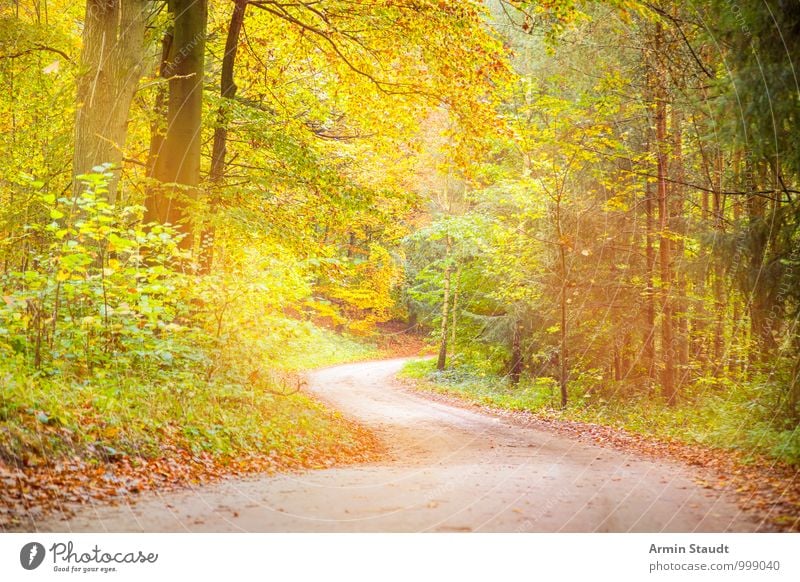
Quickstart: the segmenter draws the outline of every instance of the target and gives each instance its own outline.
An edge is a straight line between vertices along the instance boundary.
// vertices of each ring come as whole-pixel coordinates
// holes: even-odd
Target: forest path
[[[311,390],[323,401],[372,428],[390,449],[387,458],[375,464],[229,480],[184,491],[141,495],[133,505],[84,507],[70,521],[50,521],[39,524],[39,531],[251,531],[366,531],[370,532],[423,531],[585,532],[604,531],[688,532],[754,531],[757,524],[738,509],[732,499],[693,483],[693,469],[673,462],[656,460],[572,440],[552,433],[521,426],[481,413],[431,401],[403,387],[394,377],[406,360],[399,359],[337,366],[311,374]]]

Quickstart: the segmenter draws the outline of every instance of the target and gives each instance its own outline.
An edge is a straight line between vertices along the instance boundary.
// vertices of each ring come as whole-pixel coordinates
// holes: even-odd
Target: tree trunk
[[[202,93],[203,89],[205,43],[207,16],[207,0],[170,0],[169,9],[174,18],[173,35],[166,72],[169,82],[169,94],[167,108],[167,128],[163,143],[157,153],[153,175],[162,184],[149,192],[146,202],[146,220],[177,225],[184,236],[181,242],[182,248],[192,248],[192,227],[188,222],[187,209],[198,194],[196,188],[200,182]]]
[[[211,181],[217,183],[221,182],[224,176],[227,138],[228,109],[229,101],[234,99],[238,88],[234,81],[234,70],[236,55],[247,6],[249,0],[234,0],[234,6],[228,30],[222,64],[220,87],[220,95],[223,100],[217,112],[217,122],[214,133],[210,177]]]
[[[669,403],[674,403],[676,399],[673,324],[673,311],[671,299],[672,286],[670,237],[669,232],[669,205],[667,183],[667,153],[668,147],[666,129],[666,91],[663,72],[658,72],[656,82],[655,105],[655,118],[657,161],[657,191],[660,235],[659,244],[659,259],[662,309],[661,316],[661,347],[663,364],[662,379],[662,390]],[[656,51],[661,50],[663,43],[663,32],[659,23],[656,32]]]
[[[225,51],[223,55],[220,85],[220,95],[223,101],[217,111],[217,120],[214,132],[211,160],[210,179],[212,186],[212,191],[209,203],[209,215],[213,217],[219,204],[219,190],[222,186],[225,170],[225,164],[227,152],[227,140],[229,111],[230,105],[236,94],[238,88],[234,80],[235,61],[241,32],[248,3],[248,0],[234,0],[234,6],[226,38]],[[211,224],[205,227],[202,237],[201,260],[201,268],[203,272],[209,272],[213,261],[215,227]],[[351,246],[348,250],[348,257],[352,252],[352,241]]]
[[[523,362],[521,346],[521,339],[522,333],[520,321],[515,321],[512,334],[511,364],[509,373],[511,382],[515,386],[519,384],[521,377],[523,366]]]
[[[440,347],[437,362],[437,369],[441,371],[445,369],[446,365],[448,337],[448,328],[450,292],[450,287],[452,271],[452,265],[450,264],[451,246],[451,240],[448,235],[446,238],[445,265],[443,284],[443,297],[441,317],[440,342]]]
[[[155,179],[155,167],[159,152],[163,146],[166,129],[167,106],[168,92],[166,84],[162,83],[157,88],[153,110],[155,114],[150,124],[150,140],[147,164],[147,176]],[[158,74],[161,79],[167,80],[170,54],[173,40],[173,33],[171,28],[165,32],[161,42],[161,53]]]
[[[456,270],[454,280],[452,285],[453,287],[451,313],[450,338],[450,343],[451,357],[456,355],[456,345],[458,300],[460,292],[460,282],[462,269],[460,265]]]
[[[75,143],[73,159],[73,177],[92,171],[93,167],[106,163],[113,164],[114,176],[109,185],[108,200],[115,203],[127,132],[129,110],[141,76],[144,51],[144,34],[148,0],[87,0],[81,59],[81,72],[77,82],[77,105],[75,121]],[[77,195],[82,187],[78,180],[73,179],[73,192]]]
[[[656,333],[654,276],[655,266],[654,231],[653,192],[649,181],[645,187],[646,236],[646,269],[647,273],[646,282],[646,336],[644,342],[644,354],[649,378],[653,378],[656,369],[655,338]]]
[[[757,195],[749,195],[748,199],[749,225],[749,255],[750,305],[751,341],[755,342],[755,349],[751,355],[751,363],[764,362],[771,358],[778,344],[773,337],[770,313],[774,300],[770,292],[771,283],[764,274],[764,266],[774,233],[775,225],[767,222],[765,199]],[[752,185],[753,189],[767,186],[767,168],[765,164],[759,164],[759,181]],[[774,222],[774,217],[768,222]]]
[[[713,287],[715,310],[715,326],[713,347],[715,374],[719,373],[724,367],[724,323],[726,304],[724,293],[724,269],[723,260],[718,250],[714,259],[714,276]],[[717,233],[715,240],[719,239],[723,231],[724,223],[724,201],[722,191],[722,162],[721,151],[717,151],[715,163],[715,180],[713,198],[714,229]]]
[[[568,365],[567,342],[567,302],[566,297],[568,285],[567,276],[566,253],[566,245],[563,235],[561,219],[561,202],[560,197],[556,202],[556,230],[558,238],[558,251],[559,273],[561,281],[560,290],[560,325],[559,360],[559,380],[561,399],[561,406],[566,407],[568,396]]]
[[[670,222],[672,226],[670,230],[677,236],[675,241],[674,262],[675,293],[673,297],[675,308],[674,316],[676,335],[675,340],[677,363],[679,370],[676,380],[677,388],[688,379],[689,365],[689,324],[688,302],[686,297],[687,289],[687,281],[684,257],[686,226],[684,215],[684,186],[685,176],[682,153],[682,120],[678,107],[674,105],[671,110],[672,154],[673,179],[670,198],[671,204]]]

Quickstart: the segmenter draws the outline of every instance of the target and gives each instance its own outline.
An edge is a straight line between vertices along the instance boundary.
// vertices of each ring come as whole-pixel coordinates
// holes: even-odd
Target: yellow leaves
[[[341,315],[334,318],[349,322],[349,329],[356,333],[365,333],[371,330],[376,323],[390,319],[395,302],[391,292],[399,281],[402,272],[386,248],[374,243],[369,246],[369,253],[366,259],[343,264],[339,275],[319,287],[319,291],[334,301],[339,307]]]
[[[615,211],[624,212],[628,211],[630,208],[630,206],[623,196],[616,195],[610,198],[605,202],[603,206],[603,210],[611,212]]]

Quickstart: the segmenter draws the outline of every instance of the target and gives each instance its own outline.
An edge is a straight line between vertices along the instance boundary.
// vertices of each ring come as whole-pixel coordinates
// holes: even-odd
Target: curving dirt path
[[[603,531],[688,532],[754,531],[757,523],[738,509],[733,500],[694,484],[691,469],[668,461],[660,462],[567,439],[555,434],[511,424],[491,416],[430,401],[403,388],[393,377],[405,361],[400,359],[340,366],[316,372],[311,376],[311,389],[320,399],[372,428],[389,446],[389,458],[381,463],[259,478],[233,479],[187,491],[142,495],[135,505],[86,507],[68,522],[51,521],[40,524],[39,531],[249,531],[347,531],[372,532],[420,531],[587,532]]]

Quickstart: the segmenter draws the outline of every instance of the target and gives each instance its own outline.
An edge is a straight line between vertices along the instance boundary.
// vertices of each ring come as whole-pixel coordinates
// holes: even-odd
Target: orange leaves
[[[50,515],[70,516],[77,506],[96,502],[117,503],[133,495],[148,491],[163,491],[257,473],[269,473],[306,468],[319,468],[375,460],[380,455],[382,447],[373,434],[365,428],[337,417],[337,421],[346,437],[338,444],[322,444],[304,449],[302,453],[272,453],[215,457],[207,453],[196,454],[171,445],[164,445],[162,457],[150,459],[118,455],[115,462],[89,462],[76,457],[40,466],[19,468],[12,467],[0,460],[0,531],[33,529],[37,522]]]

